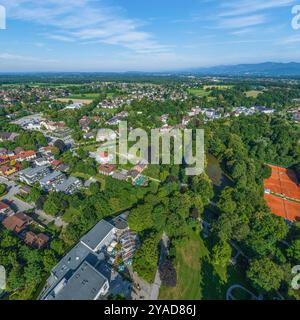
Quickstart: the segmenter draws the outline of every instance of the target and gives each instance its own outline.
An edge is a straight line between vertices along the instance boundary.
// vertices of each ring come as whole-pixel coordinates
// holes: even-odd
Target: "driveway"
[[[21,212],[28,211],[36,208],[35,207],[35,206],[26,202],[23,201],[15,197],[19,192],[20,186],[18,185],[13,181],[12,181],[0,176],[0,183],[2,183],[6,184],[8,189],[9,189],[8,193],[3,196],[2,200],[7,203],[10,203],[11,208],[16,212]],[[69,224],[65,222],[59,217],[54,217],[47,214],[44,211],[35,209],[35,214],[38,215],[41,220],[41,222],[48,224],[52,222],[58,227],[65,227]]]

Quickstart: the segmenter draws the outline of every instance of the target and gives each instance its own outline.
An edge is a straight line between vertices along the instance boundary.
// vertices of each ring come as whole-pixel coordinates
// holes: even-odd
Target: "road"
[[[8,191],[8,193],[3,196],[1,200],[4,200],[4,202],[10,202],[11,204],[12,209],[17,212],[22,212],[31,210],[35,209],[35,206],[33,205],[16,198],[16,194],[18,194],[21,186],[17,185],[14,181],[12,181],[0,176],[0,183],[4,183],[7,187]],[[55,217],[46,214],[44,211],[40,210],[35,210],[35,213],[38,215],[42,222],[46,222],[47,224],[53,222],[58,227],[65,227],[68,225],[66,222],[62,221],[60,217],[55,218]]]
[[[150,299],[151,300],[158,300],[161,283],[159,268],[158,267],[156,274],[154,282],[151,286]],[[165,261],[168,255],[169,241],[169,240],[168,236],[164,233],[161,240],[161,251],[160,255],[159,266]]]

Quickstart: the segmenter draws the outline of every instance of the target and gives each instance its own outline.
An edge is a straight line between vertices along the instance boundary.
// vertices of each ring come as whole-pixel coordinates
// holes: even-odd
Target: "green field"
[[[251,91],[247,91],[246,94],[247,97],[251,97],[255,98],[261,93],[263,92],[255,90],[249,90]]]
[[[208,96],[209,95],[209,91],[206,91],[202,88],[198,88],[200,89],[190,89],[188,90],[190,94],[202,97]]]
[[[98,98],[99,96],[99,94],[97,93],[88,93],[84,94],[74,94],[67,97],[70,99],[89,99],[93,100]]]
[[[161,287],[159,299],[165,300],[199,300],[203,298],[202,289],[201,262],[209,253],[198,233],[191,230],[189,230],[189,238],[176,247],[176,259],[177,281],[176,287],[172,288]]]
[[[202,240],[199,234],[199,230],[194,231],[190,228],[188,239],[185,240],[176,247],[176,259],[177,281],[176,287],[172,288],[161,287],[159,299],[164,300],[213,300],[222,300],[226,299],[226,291],[233,285],[238,284],[243,286],[256,295],[258,295],[257,291],[253,289],[247,281],[244,273],[239,264],[234,266],[230,265],[227,267],[214,266],[211,262],[211,239]],[[245,292],[236,292],[236,297],[241,300],[245,300]]]

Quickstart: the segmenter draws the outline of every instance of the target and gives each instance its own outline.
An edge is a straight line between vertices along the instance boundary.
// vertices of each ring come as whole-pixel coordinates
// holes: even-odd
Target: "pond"
[[[207,154],[207,165],[206,172],[209,177],[212,181],[214,185],[217,190],[220,190],[227,186],[231,184],[231,182],[227,176],[224,173],[221,167],[219,160],[211,154]]]

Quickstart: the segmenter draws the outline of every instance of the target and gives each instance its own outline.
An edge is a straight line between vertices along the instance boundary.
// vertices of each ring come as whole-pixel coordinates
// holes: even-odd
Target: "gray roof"
[[[75,183],[80,183],[80,180],[74,177],[69,177],[69,178],[65,180],[60,184],[57,187],[57,191],[60,192],[64,192]]]
[[[81,265],[68,280],[66,278],[58,284],[47,297],[47,300],[94,300],[97,296],[104,285],[108,280],[98,271],[90,264],[85,260]]]
[[[100,222],[96,224],[94,228],[88,233],[86,235],[82,237],[81,242],[93,250],[95,250],[100,243],[104,240],[109,233],[114,227],[113,225],[108,222],[104,220],[101,220]]]
[[[53,172],[49,174],[42,179],[40,181],[41,184],[47,184],[47,183],[52,181],[63,175],[61,172],[57,171],[53,171]]]
[[[20,172],[21,175],[29,177],[32,177],[48,169],[50,172],[49,166],[45,165],[46,166],[42,166],[33,168],[30,167]]]
[[[76,270],[81,263],[85,260],[89,253],[90,252],[88,248],[79,242],[65,257],[63,257],[61,261],[53,268],[52,273],[57,279],[60,279],[64,277],[66,273],[67,273],[71,270]]]

